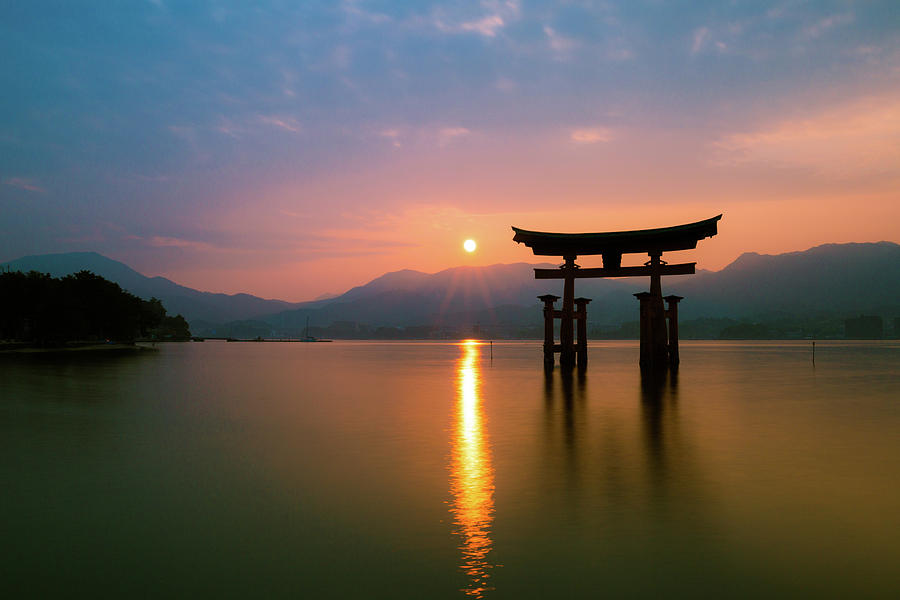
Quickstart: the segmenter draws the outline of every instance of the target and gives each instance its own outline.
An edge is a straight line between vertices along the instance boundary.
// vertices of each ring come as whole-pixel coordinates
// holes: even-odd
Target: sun
[[[463,247],[466,252],[471,253],[475,251],[477,247],[477,245],[475,241],[471,239],[467,239],[463,244]]]

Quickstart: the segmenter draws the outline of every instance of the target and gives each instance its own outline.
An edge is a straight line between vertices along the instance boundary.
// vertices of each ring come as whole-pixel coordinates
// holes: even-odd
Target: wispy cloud
[[[196,144],[196,132],[194,127],[185,125],[169,125],[167,128],[173,135],[191,144]]]
[[[803,28],[801,36],[806,39],[816,39],[821,37],[830,31],[841,26],[849,24],[854,20],[852,14],[845,13],[832,15],[822,18],[811,24]]]
[[[448,33],[472,33],[491,38],[496,37],[499,31],[508,24],[510,20],[518,18],[521,11],[519,0],[507,0],[503,1],[491,0],[484,0],[481,4],[485,14],[475,18],[458,20],[448,18],[440,13],[434,15],[431,20],[432,25],[441,32]]]
[[[437,125],[433,124],[414,127],[396,124],[392,124],[387,126],[373,127],[363,134],[368,137],[374,136],[390,142],[393,147],[398,148],[408,145],[424,149],[428,147],[443,147],[474,133],[469,129],[459,125]]]
[[[609,129],[600,127],[593,127],[589,128],[582,128],[574,130],[570,133],[570,139],[574,142],[581,144],[592,144],[602,142],[610,142],[613,138],[613,134]]]
[[[564,59],[569,58],[577,44],[575,40],[559,33],[551,27],[544,25],[543,30],[547,39],[547,43],[557,59]]]
[[[153,236],[148,239],[148,243],[152,246],[157,247],[168,247],[187,248],[197,250],[212,250],[216,247],[206,242],[171,237],[159,236]]]
[[[508,93],[513,91],[517,89],[517,83],[511,79],[504,77],[500,77],[495,82],[494,86],[497,90]]]
[[[303,130],[301,125],[294,117],[279,115],[258,115],[257,118],[261,123],[293,133],[299,133]]]
[[[219,123],[215,128],[215,130],[230,137],[237,139],[244,133],[244,129],[236,124],[231,120],[224,117],[220,119]]]
[[[342,44],[336,47],[332,52],[331,58],[331,62],[334,67],[340,70],[345,70],[350,66],[352,57],[352,50],[348,45]]]
[[[385,14],[369,11],[361,8],[359,0],[342,0],[341,5],[341,11],[349,18],[359,21],[375,24],[382,24],[392,21],[391,17]]]
[[[690,53],[693,56],[703,53],[706,49],[713,48],[720,52],[728,51],[728,44],[714,36],[712,31],[707,27],[701,27],[694,30],[692,37]],[[734,36],[740,34],[740,29],[739,25],[733,24],[727,28],[729,35]]]
[[[438,132],[438,143],[440,146],[444,146],[459,138],[470,135],[471,131],[464,127],[443,127]]]
[[[378,135],[391,141],[392,145],[397,148],[401,147],[402,144],[400,139],[401,135],[399,129],[389,128],[387,129],[383,129],[378,132]]]
[[[710,36],[710,30],[706,27],[700,27],[693,32],[691,50],[691,54],[694,55],[698,54],[705,46]]]
[[[857,20],[852,11],[829,14],[801,2],[786,2],[759,13],[751,11],[731,19],[713,20],[692,30],[689,41],[689,50],[691,57],[711,53],[745,56],[754,60],[785,60],[785,54],[802,55],[808,51],[811,44],[821,40],[837,29],[849,26]]]
[[[11,178],[7,178],[3,180],[3,184],[27,191],[39,193],[45,193],[46,191],[39,183],[34,180],[18,177],[13,177]]]
[[[258,135],[266,133],[272,128],[296,134],[302,133],[304,127],[297,119],[288,115],[276,114],[251,114],[247,115],[239,115],[233,118],[221,116],[217,123],[211,127],[211,130],[236,139],[240,139],[249,135]],[[189,142],[194,142],[197,136],[196,131],[191,128],[182,128],[170,127],[171,131],[177,136]]]
[[[478,33],[487,37],[494,37],[499,29],[504,26],[504,21],[501,15],[489,15],[477,20],[463,23],[459,26],[460,30]]]
[[[612,41],[608,46],[605,55],[608,60],[615,62],[619,62],[631,60],[635,58],[635,54],[624,40],[621,39]]]
[[[772,165],[811,168],[823,173],[845,175],[884,171],[900,174],[900,94],[887,97],[868,97],[825,109],[806,117],[783,120],[755,131],[736,133],[721,138],[713,144],[717,152],[715,160],[718,164],[764,163]]]

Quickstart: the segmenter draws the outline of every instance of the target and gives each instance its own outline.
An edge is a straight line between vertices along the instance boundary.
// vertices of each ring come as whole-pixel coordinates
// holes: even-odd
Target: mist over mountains
[[[896,309],[900,302],[900,245],[889,242],[868,243],[825,244],[805,251],[773,255],[763,255],[751,252],[745,253],[721,271],[701,273],[675,281],[668,286],[673,292],[691,299],[682,303],[688,316],[740,316],[757,317],[775,313],[812,314],[830,312],[851,313],[866,312],[877,314]]]
[[[561,295],[562,281],[534,280],[532,269],[556,264],[500,264],[483,267],[457,267],[430,274],[409,269],[388,273],[336,297],[298,304],[266,299],[246,294],[225,295],[194,290],[161,277],[146,277],[124,264],[92,252],[26,256],[1,266],[25,271],[35,270],[59,276],[85,269],[118,283],[125,289],[143,298],[158,297],[172,314],[180,313],[190,322],[195,335],[301,336],[308,318],[317,331],[341,337],[366,337],[389,327],[422,337],[440,332],[452,335],[454,331],[480,329],[499,336],[527,335],[541,323],[540,303],[535,296],[547,293]],[[839,319],[865,314],[880,315],[889,321],[900,315],[900,245],[890,242],[822,245],[802,252],[768,255],[747,252],[719,272],[701,271],[694,275],[663,278],[663,292],[685,296],[679,307],[682,321],[693,319],[767,320],[790,317],[798,319],[825,318]],[[576,295],[593,299],[588,311],[590,326],[612,329],[637,319],[637,302],[631,294],[649,287],[645,278],[625,279],[581,279],[576,282]]]

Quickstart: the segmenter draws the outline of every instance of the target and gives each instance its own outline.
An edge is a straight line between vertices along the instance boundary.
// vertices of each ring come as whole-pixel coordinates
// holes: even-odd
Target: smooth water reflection
[[[685,342],[678,378],[641,378],[637,342],[594,342],[588,372],[543,374],[539,343],[494,342],[492,362],[481,343],[339,342],[332,344],[161,344],[158,353],[127,357],[24,357],[0,361],[0,475],[5,519],[0,524],[0,597],[432,598],[687,598],[900,597],[896,565],[900,558],[900,368],[900,342],[818,343],[815,366],[807,343]]]
[[[484,411],[480,394],[481,376],[479,367],[480,347],[478,341],[466,340],[460,346],[463,355],[458,359],[456,372],[458,387],[452,444],[452,460],[450,478],[453,499],[450,510],[454,517],[455,533],[460,537],[461,567],[470,580],[463,590],[469,596],[480,598],[489,590],[488,581],[492,565],[487,559],[492,547],[491,530],[494,514],[494,476]]]

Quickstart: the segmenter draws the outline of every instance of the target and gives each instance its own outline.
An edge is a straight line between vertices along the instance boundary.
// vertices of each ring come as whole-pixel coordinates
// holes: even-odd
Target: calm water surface
[[[235,344],[208,342],[160,346],[159,352],[117,357],[4,357],[0,362],[0,481],[2,485],[0,592],[4,597],[89,595],[109,597],[498,598],[606,597],[898,597],[900,581],[900,343],[818,343],[813,366],[809,342],[684,343],[679,376],[660,382],[641,381],[636,342],[594,343],[586,375],[544,377],[539,343],[429,343]]]

